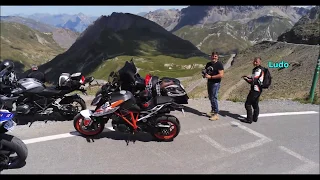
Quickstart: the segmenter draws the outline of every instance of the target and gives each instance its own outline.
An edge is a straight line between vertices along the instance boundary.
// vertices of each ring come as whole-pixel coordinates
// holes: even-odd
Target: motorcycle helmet
[[[12,71],[14,68],[14,62],[11,60],[4,60],[0,65],[0,71],[1,71],[6,68],[7,68],[8,71]]]

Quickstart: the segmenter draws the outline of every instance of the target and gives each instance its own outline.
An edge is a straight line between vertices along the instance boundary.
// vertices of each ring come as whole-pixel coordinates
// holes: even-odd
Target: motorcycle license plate
[[[8,121],[6,121],[3,127],[7,130],[10,131],[11,131],[15,128],[14,127],[16,124],[14,121],[10,120]]]

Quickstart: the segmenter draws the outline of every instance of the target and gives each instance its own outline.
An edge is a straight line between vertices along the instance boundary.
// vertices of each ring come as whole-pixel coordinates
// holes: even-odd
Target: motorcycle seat
[[[158,105],[168,103],[174,102],[174,99],[172,97],[166,96],[157,96],[155,99],[155,104]]]
[[[141,108],[136,104],[131,105],[128,109],[129,111],[136,112],[140,112],[141,110]]]
[[[57,95],[61,93],[61,90],[54,89],[56,88],[54,87],[48,87],[44,89],[40,94],[44,96],[48,96]]]

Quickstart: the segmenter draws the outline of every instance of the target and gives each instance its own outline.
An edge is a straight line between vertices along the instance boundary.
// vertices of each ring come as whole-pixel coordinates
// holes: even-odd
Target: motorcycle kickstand
[[[130,140],[130,135],[132,134],[128,133],[127,138],[125,141],[128,147]]]
[[[136,141],[134,130],[132,133],[128,133],[127,139],[125,140],[127,144],[128,147],[130,141],[132,141],[135,145],[135,141]]]
[[[30,120],[30,124],[29,127],[31,127],[31,126],[35,121],[36,120],[32,120],[31,122]]]

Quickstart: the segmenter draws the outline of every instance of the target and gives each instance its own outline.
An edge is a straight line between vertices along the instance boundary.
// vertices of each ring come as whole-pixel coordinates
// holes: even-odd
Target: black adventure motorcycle
[[[188,104],[188,100],[189,98],[183,86],[179,80],[175,78],[165,77],[160,78],[157,76],[153,76],[149,74],[144,78],[141,77],[132,59],[130,61],[126,61],[124,66],[116,72],[111,72],[109,76],[109,82],[111,78],[114,84],[116,80],[119,85],[117,90],[126,90],[132,92],[134,96],[145,90],[149,90],[153,97],[160,96],[168,96],[173,98],[176,103],[181,104]],[[96,93],[96,96],[100,94],[101,90]]]
[[[15,169],[24,167],[26,165],[26,161],[28,154],[28,149],[25,143],[20,139],[19,138],[9,134],[5,134],[7,133],[5,132],[12,131],[14,127],[17,124],[13,121],[14,115],[14,114],[7,110],[6,110],[2,108],[6,105],[12,104],[17,98],[18,97],[13,97],[9,98],[5,96],[0,95],[0,172],[6,169]]]
[[[59,78],[58,85],[56,86],[47,87],[41,82],[36,79],[32,78],[24,78],[20,79],[16,82],[14,82],[9,95],[7,96],[19,97],[16,101],[16,113],[26,115],[32,115],[36,114],[43,115],[48,115],[54,112],[58,112],[64,116],[68,119],[72,119],[77,113],[86,108],[86,104],[84,100],[77,94],[68,95],[74,91],[80,91],[86,95],[86,91],[83,87],[88,83],[90,84],[94,79],[93,77],[89,77],[85,78],[81,73],[75,73],[70,75],[69,73],[62,73]],[[1,71],[0,74],[0,81],[4,76],[5,72]],[[6,108],[11,110],[13,106]],[[75,102],[78,106],[74,105]]]

